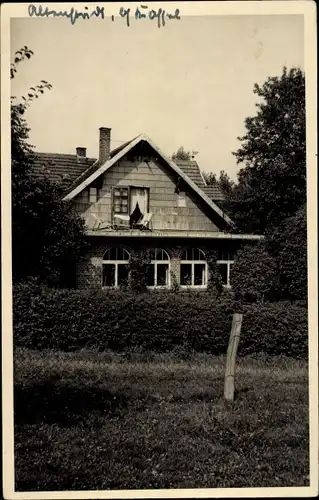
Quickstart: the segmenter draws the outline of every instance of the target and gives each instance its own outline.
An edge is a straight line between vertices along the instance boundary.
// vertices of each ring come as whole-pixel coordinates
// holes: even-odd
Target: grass
[[[16,491],[188,488],[309,486],[307,365],[305,361],[281,358],[243,358],[238,360],[236,375],[236,400],[228,404],[222,399],[225,358],[197,354],[187,360],[167,355],[142,356],[138,354],[126,357],[109,353],[97,353],[86,351],[76,353],[40,352],[17,349],[15,355],[15,453]]]

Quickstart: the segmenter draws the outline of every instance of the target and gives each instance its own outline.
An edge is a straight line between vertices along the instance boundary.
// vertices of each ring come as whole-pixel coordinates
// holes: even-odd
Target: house
[[[149,288],[169,288],[177,283],[181,288],[206,289],[209,277],[208,255],[210,250],[216,250],[224,286],[231,287],[231,269],[237,249],[244,241],[261,239],[258,235],[236,234],[233,222],[218,205],[223,197],[217,186],[207,186],[196,161],[192,160],[173,162],[147,135],[142,134],[111,151],[111,129],[102,126],[99,130],[99,159],[87,158],[85,148],[77,147],[75,155],[38,153],[36,161],[37,172],[44,164],[52,180],[63,179],[65,186],[65,200],[71,200],[75,211],[85,219],[87,237],[90,241],[90,250],[83,261],[78,263],[76,271],[76,287],[82,288],[119,287],[128,279],[128,265],[131,253],[143,247],[150,250],[151,260],[147,279]]]

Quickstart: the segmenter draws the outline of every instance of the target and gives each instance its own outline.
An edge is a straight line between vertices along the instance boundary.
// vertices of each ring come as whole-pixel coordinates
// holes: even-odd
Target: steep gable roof
[[[77,155],[66,154],[48,153],[36,152],[34,155],[34,166],[33,170],[36,175],[46,175],[52,182],[61,182],[66,192],[68,192],[73,189],[87,179],[99,166],[99,161],[95,158],[82,157],[78,158]],[[125,147],[135,139],[130,140],[110,152],[111,159]]]
[[[174,161],[188,176],[192,180],[214,201],[223,201],[224,197],[217,183],[212,185],[213,184],[207,185],[203,176],[200,170],[199,166],[195,160],[182,160],[178,159]]]
[[[224,200],[224,196],[219,187],[216,182],[216,184],[210,185],[205,186],[203,189],[206,194],[213,200],[218,201],[222,201]]]
[[[79,176],[88,170],[96,160],[93,158],[79,158],[75,155],[67,154],[45,153],[38,153],[34,153],[33,172],[37,175],[47,175],[50,180],[54,182],[62,182],[62,184],[66,189],[72,185]]]
[[[206,184],[201,173],[199,166],[195,160],[183,160],[178,159],[174,160],[175,164],[181,168],[189,178],[195,182],[199,187],[203,188],[207,185]]]
[[[77,155],[68,154],[46,153],[36,152],[34,158],[34,173],[37,175],[45,175],[54,182],[61,182],[66,192],[74,188],[87,178],[94,172],[98,165],[97,159],[88,157],[78,158]],[[194,160],[176,160],[175,162],[178,167],[206,193],[208,197],[214,201],[221,201],[225,198],[217,185],[206,185],[200,170],[198,163]],[[111,159],[133,141],[133,139],[110,151]]]
[[[110,168],[140,142],[144,141],[149,144],[170,167],[203,201],[207,205],[226,222],[230,226],[234,225],[230,218],[220,209],[204,191],[201,187],[196,184],[173,160],[167,157],[163,153],[146,134],[142,134],[114,151],[110,158],[101,165],[98,161],[78,178],[68,194],[63,198],[66,200],[71,200],[84,189],[87,187]]]

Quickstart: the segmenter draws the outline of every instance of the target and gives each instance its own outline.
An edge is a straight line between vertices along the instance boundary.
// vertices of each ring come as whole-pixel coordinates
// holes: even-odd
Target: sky
[[[26,45],[34,51],[34,57],[18,66],[18,73],[12,81],[12,95],[19,96],[26,94],[29,88],[44,79],[54,87],[47,91],[28,108],[25,118],[31,130],[29,142],[35,146],[37,152],[75,153],[76,146],[87,147],[87,156],[98,157],[98,129],[102,126],[112,128],[112,149],[142,133],[146,133],[168,157],[181,146],[198,152],[196,158],[202,171],[219,173],[223,169],[234,180],[239,169],[232,152],[241,147],[237,138],[245,133],[244,119],[256,114],[256,96],[253,92],[254,83],[262,84],[268,77],[281,75],[283,66],[304,68],[303,16],[294,15],[254,16],[183,16],[181,11],[181,19],[167,22],[165,27],[158,29],[155,23],[149,20],[132,21],[128,28],[124,19],[118,18],[113,22],[108,19],[78,20],[73,27],[68,19],[20,18],[11,20],[11,58],[15,51]]]

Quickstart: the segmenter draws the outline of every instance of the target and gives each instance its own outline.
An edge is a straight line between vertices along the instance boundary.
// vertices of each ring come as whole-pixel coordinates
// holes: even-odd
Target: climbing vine
[[[208,272],[209,270],[208,284],[207,288],[208,292],[216,296],[220,296],[223,290],[223,284],[222,277],[219,270],[217,263],[218,258],[218,254],[216,250],[210,250],[206,252],[207,258]]]
[[[132,251],[129,261],[129,288],[133,291],[139,293],[144,293],[147,289],[147,279],[148,271],[150,263],[150,253],[149,249],[145,248],[140,248],[142,249]]]

